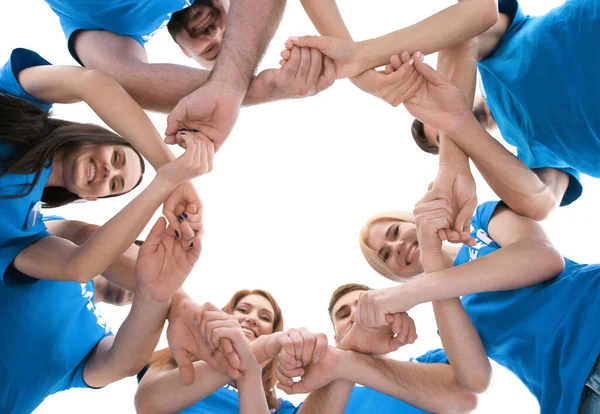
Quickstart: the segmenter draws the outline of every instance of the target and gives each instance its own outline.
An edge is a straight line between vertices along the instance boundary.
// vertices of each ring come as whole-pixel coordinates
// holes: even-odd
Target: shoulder
[[[18,76],[20,72],[28,68],[39,66],[50,65],[52,64],[35,52],[27,49],[17,48],[12,51],[8,60],[0,69],[0,93],[27,101],[39,107],[45,112],[49,111],[52,105],[51,103],[43,101],[27,93],[18,81]]]

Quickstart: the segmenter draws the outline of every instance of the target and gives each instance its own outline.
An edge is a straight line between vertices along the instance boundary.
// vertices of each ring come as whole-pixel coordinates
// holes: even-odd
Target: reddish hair
[[[222,309],[226,314],[232,314],[235,308],[242,299],[250,295],[258,295],[267,299],[273,308],[274,312],[274,316],[272,324],[273,332],[278,332],[282,331],[284,325],[282,311],[274,297],[269,292],[259,289],[252,290],[240,290],[236,292]],[[277,361],[272,359],[262,370],[262,380],[267,402],[270,409],[279,409],[279,403],[274,390],[277,380],[276,375]],[[154,352],[149,362],[150,366],[154,368],[175,368],[177,365],[168,347]]]

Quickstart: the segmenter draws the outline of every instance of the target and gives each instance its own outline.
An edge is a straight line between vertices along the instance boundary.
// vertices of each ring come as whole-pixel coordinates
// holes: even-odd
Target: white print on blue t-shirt
[[[470,246],[469,251],[469,261],[477,260],[479,251],[482,247],[488,247],[493,241],[486,232],[482,229],[477,229],[475,236],[477,240],[476,246]]]
[[[111,330],[101,315],[99,309],[96,308],[93,302],[93,292],[87,290],[87,283],[81,283],[81,293],[84,299],[88,299],[87,309],[91,311],[96,317],[96,321],[99,326],[105,330],[105,334],[111,333]]]

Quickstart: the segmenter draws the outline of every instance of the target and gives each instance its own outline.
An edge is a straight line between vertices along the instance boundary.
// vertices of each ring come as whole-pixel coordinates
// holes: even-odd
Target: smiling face
[[[353,324],[352,319],[357,306],[359,297],[363,290],[354,290],[340,297],[333,307],[330,316],[334,326],[336,344],[339,344],[341,341],[348,333]]]
[[[182,50],[188,57],[192,58],[204,67],[211,68],[214,66],[215,60],[221,48],[227,23],[227,19],[229,8],[229,3],[221,0],[196,0],[193,5],[174,14],[168,27],[171,34]]]
[[[66,189],[84,199],[93,200],[97,198],[126,193],[135,187],[142,175],[142,167],[140,158],[131,147],[122,145],[103,145],[92,144],[79,147],[65,154],[62,160],[62,180]]]
[[[385,219],[374,222],[370,225],[367,234],[366,243],[379,257],[393,274],[397,277],[396,281],[401,281],[405,278],[414,276],[423,272],[420,260],[420,253],[417,236],[416,225],[411,222],[389,219]]]
[[[272,334],[274,331],[274,325],[275,311],[269,300],[261,295],[255,294],[251,294],[241,298],[234,308],[232,314],[239,322],[248,340],[252,341],[262,335]]]

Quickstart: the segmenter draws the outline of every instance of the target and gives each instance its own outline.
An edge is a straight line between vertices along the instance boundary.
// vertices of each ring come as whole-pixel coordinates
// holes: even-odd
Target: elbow
[[[558,202],[554,196],[549,197],[543,197],[539,199],[526,199],[523,208],[519,209],[521,211],[516,211],[517,213],[530,218],[538,222],[547,219],[551,212],[555,210],[559,206]]]
[[[154,405],[151,394],[146,391],[144,385],[140,384],[137,391],[135,395],[134,402],[135,409],[137,414],[153,414],[157,411],[154,409]]]
[[[68,280],[80,283],[86,283],[92,280],[96,275],[92,275],[84,269],[82,269],[82,266],[75,264],[68,264],[66,271]]]
[[[464,384],[465,392],[471,394],[471,395],[480,394],[484,392],[488,389],[491,382],[491,372],[486,372],[486,373],[470,378],[468,383]]]
[[[478,402],[478,397],[476,394],[462,388],[461,387],[461,391],[457,392],[453,402],[454,407],[452,411],[457,414],[469,413],[473,411],[477,408]]]
[[[563,256],[547,241],[538,241],[537,244],[538,244],[537,248],[540,252],[538,262],[546,267],[546,274],[552,277],[559,274],[563,272],[565,268],[565,264]]]
[[[497,5],[495,0],[488,0],[484,1],[481,1],[482,9],[480,13],[481,24],[483,25],[483,29],[482,33],[493,27],[497,22],[499,18],[499,13]]]
[[[81,245],[91,238],[94,233],[100,228],[100,226],[86,223],[75,233],[73,242],[78,245]]]

